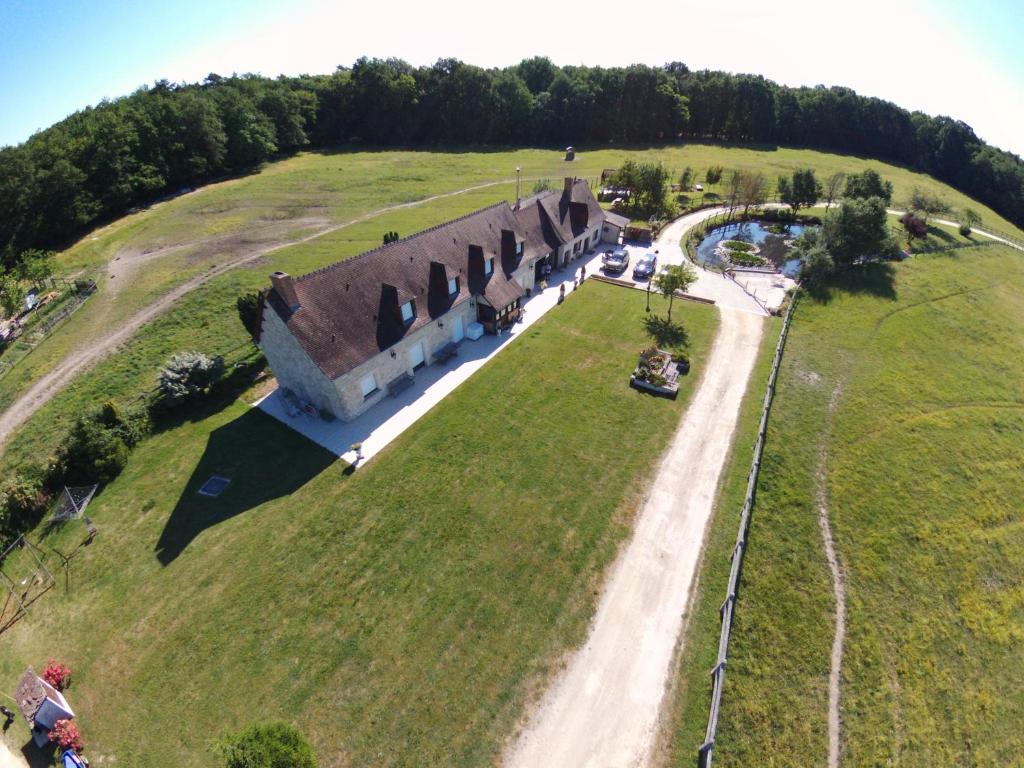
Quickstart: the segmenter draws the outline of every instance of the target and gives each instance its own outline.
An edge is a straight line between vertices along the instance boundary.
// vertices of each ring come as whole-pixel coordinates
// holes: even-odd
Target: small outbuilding
[[[70,720],[74,718],[74,714],[63,694],[37,675],[31,667],[25,672],[18,684],[15,699],[22,714],[32,731],[34,742],[41,748],[49,742],[49,733],[54,727],[57,721],[66,719]]]
[[[602,240],[607,243],[622,244],[624,233],[630,222],[629,218],[606,210],[604,221],[602,225]]]

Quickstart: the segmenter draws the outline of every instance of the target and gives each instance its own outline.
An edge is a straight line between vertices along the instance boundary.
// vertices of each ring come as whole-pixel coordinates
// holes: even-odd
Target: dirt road
[[[721,326],[704,370],[701,383],[660,466],[650,492],[636,520],[633,536],[612,567],[585,645],[573,654],[565,670],[557,677],[506,757],[509,768],[631,768],[648,764],[654,744],[661,706],[668,685],[674,649],[680,633],[721,471],[728,454],[742,398],[756,358],[764,324],[763,317],[748,311],[721,309]]]
[[[126,342],[143,326],[170,308],[175,302],[213,278],[235,268],[277,251],[300,244],[389,212],[418,206],[434,201],[509,182],[502,180],[477,185],[415,201],[388,206],[366,213],[341,224],[323,228],[297,241],[265,244],[236,254],[227,261],[179,285],[133,315],[101,337],[83,346],[67,356],[33,383],[0,417],[0,449],[18,428],[76,377],[109,355]]]

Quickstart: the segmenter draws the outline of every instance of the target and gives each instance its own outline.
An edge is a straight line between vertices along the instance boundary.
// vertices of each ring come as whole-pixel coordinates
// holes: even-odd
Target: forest
[[[878,158],[928,173],[986,204],[1016,224],[1024,226],[1024,163],[1018,156],[987,145],[962,121],[915,112],[841,87],[788,88],[756,75],[691,70],[679,62],[657,67],[638,65],[622,68],[557,66],[545,58],[531,58],[505,69],[484,69],[449,58],[424,68],[401,61],[362,58],[329,74],[282,77],[208,75],[201,83],[181,84],[159,81],[132,94],[83,109],[16,146],[0,148],[0,268],[16,268],[26,250],[61,247],[89,227],[153,200],[255,167],[269,159],[308,148],[398,146],[532,145],[536,146],[664,144],[695,140],[806,147]]]

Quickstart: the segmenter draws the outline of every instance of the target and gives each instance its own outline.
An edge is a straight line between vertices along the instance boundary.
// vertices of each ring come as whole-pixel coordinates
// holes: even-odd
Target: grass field
[[[916,186],[944,195],[956,208],[969,204],[967,198],[924,175],[874,161],[807,150],[742,148],[692,144],[679,147],[614,149],[580,152],[575,163],[565,163],[560,152],[539,149],[478,151],[345,151],[306,153],[275,163],[249,176],[222,182],[133,214],[88,235],[59,256],[60,273],[96,276],[102,289],[67,323],[0,379],[0,409],[9,407],[16,397],[73,349],[88,345],[170,288],[238,255],[300,240],[315,232],[357,222],[257,260],[249,266],[211,280],[155,325],[161,330],[154,341],[151,329],[144,329],[118,362],[104,364],[118,372],[90,375],[27,425],[5,461],[6,466],[47,454],[67,426],[68,416],[101,397],[132,398],[148,386],[167,353],[197,346],[215,352],[234,349],[245,341],[230,308],[239,290],[263,287],[272,268],[300,274],[378,245],[385,230],[408,234],[514,195],[514,167],[524,168],[524,194],[529,192],[535,178],[547,178],[556,187],[566,173],[597,180],[603,168],[616,167],[625,159],[659,160],[676,173],[690,165],[700,177],[709,165],[763,171],[772,185],[778,175],[803,166],[814,167],[822,177],[837,170],[854,171],[873,166],[895,183],[897,203]],[[359,221],[376,210],[484,184],[495,185]],[[1018,231],[987,208],[972,204],[988,225],[1011,232]],[[177,332],[199,317],[204,324]]]
[[[1020,507],[1024,484],[1024,254],[994,244],[926,253],[894,267],[880,265],[844,276],[816,300],[802,301],[795,317],[779,381],[743,573],[715,762],[719,766],[825,766],[827,686],[835,607],[814,504],[817,460],[824,449],[827,499],[836,545],[847,583],[847,634],[842,672],[842,764],[847,765],[1019,765],[1024,743],[1018,724],[1024,720],[1024,664],[1018,651],[1024,636],[1024,521]],[[692,765],[706,715],[707,626],[701,625],[694,651],[698,664],[681,672],[679,714],[673,725],[672,765]],[[698,615],[713,616],[725,583],[718,557],[708,568]],[[717,517],[710,552],[722,534]],[[723,501],[738,507],[726,484]]]
[[[211,742],[224,730],[271,717],[295,721],[310,735],[324,766],[487,765],[496,756],[531,692],[537,690],[563,651],[582,639],[597,593],[599,578],[626,532],[657,456],[668,442],[701,371],[718,321],[715,308],[685,302],[674,309],[688,329],[694,367],[677,402],[643,396],[627,387],[637,351],[645,344],[643,293],[588,282],[363,468],[349,475],[342,463],[241,401],[225,402],[142,441],[123,475],[104,490],[89,510],[101,533],[72,563],[70,596],[54,589],[0,642],[0,680],[8,691],[24,667],[56,656],[70,664],[76,676],[69,694],[96,764],[211,766]],[[217,501],[199,497],[195,490],[214,472],[232,477],[230,488]]]

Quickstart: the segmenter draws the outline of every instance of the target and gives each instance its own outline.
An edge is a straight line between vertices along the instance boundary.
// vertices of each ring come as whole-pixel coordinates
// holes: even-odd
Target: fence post
[[[775,351],[764,398],[757,439],[755,443],[746,492],[739,523],[736,544],[730,555],[731,566],[726,596],[719,610],[721,623],[719,650],[715,665],[711,671],[712,691],[705,739],[697,751],[697,768],[708,768],[712,765],[714,745],[717,734],[718,715],[720,709],[732,622],[750,518],[761,462],[769,415],[774,395],[777,377],[791,320],[799,297],[799,288],[787,312]]]

